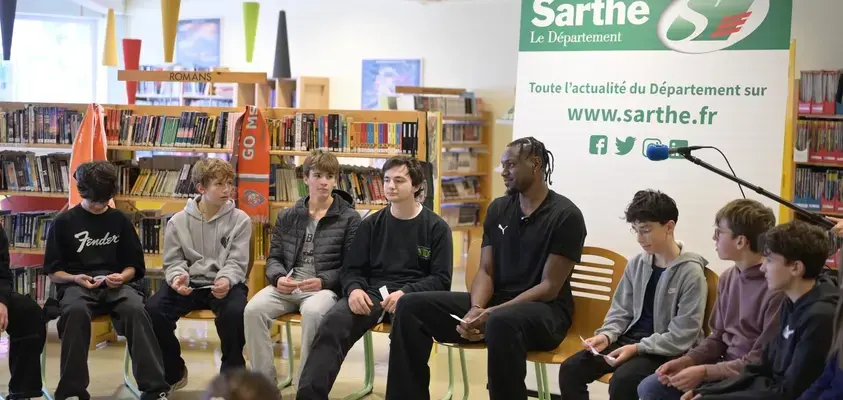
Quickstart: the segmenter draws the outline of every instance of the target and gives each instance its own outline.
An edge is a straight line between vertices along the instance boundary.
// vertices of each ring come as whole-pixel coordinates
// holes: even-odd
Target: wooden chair
[[[550,400],[550,393],[546,370],[546,364],[559,364],[583,348],[580,336],[587,338],[593,336],[594,332],[601,327],[608,311],[616,288],[623,275],[627,262],[625,257],[613,251],[601,248],[588,246],[583,249],[583,261],[576,265],[570,279],[574,298],[575,310],[572,324],[567,333],[565,340],[553,351],[536,351],[528,353],[527,360],[534,363],[536,371],[537,392],[539,400]],[[598,257],[609,262],[584,261],[590,256]],[[608,374],[598,379],[602,382],[608,382],[612,374]]]
[[[534,362],[536,373],[538,400],[550,400],[551,396],[546,369],[546,364],[560,364],[577,352],[584,349],[578,335],[586,338],[591,336],[602,324],[626,264],[626,260],[623,256],[605,249],[585,247],[584,254],[596,255],[611,260],[613,264],[600,264],[589,262],[583,262],[575,267],[575,273],[572,277],[572,289],[574,289],[575,311],[574,320],[565,340],[556,350],[548,352],[528,352],[528,361]],[[715,302],[719,278],[717,274],[709,268],[705,268],[704,272],[707,286],[707,294],[704,318],[704,331],[706,335],[710,334],[710,328],[708,322]],[[603,286],[601,290],[594,284],[582,282],[584,280],[595,280],[596,276],[580,273],[584,271],[587,266],[590,273],[611,273],[612,279],[608,286]],[[579,290],[604,291],[609,288],[608,300],[605,304],[599,303],[592,297],[595,293],[583,292]],[[608,384],[612,376],[612,372],[601,377],[598,381]],[[596,272],[601,268],[605,272]]]

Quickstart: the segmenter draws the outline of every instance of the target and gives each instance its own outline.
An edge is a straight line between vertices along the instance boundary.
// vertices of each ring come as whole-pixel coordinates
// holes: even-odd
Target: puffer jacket
[[[314,237],[314,263],[317,277],[322,280],[322,288],[337,291],[339,290],[339,276],[344,256],[348,250],[361,220],[359,213],[354,209],[352,196],[346,192],[336,189],[332,192],[333,202],[323,218],[319,220]],[[308,196],[297,201],[295,205],[280,212],[273,229],[270,252],[266,265],[266,276],[270,284],[276,285],[279,278],[286,275],[295,262],[303,244],[309,217]]]

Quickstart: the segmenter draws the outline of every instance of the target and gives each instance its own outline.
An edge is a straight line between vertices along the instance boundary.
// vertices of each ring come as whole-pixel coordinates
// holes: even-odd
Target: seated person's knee
[[[427,301],[426,298],[426,293],[408,293],[402,296],[401,296],[396,305],[395,315],[398,315],[399,313],[406,312],[412,313],[425,305]]]
[[[92,315],[90,310],[86,304],[81,302],[79,303],[75,303],[65,304],[61,306],[61,317],[64,318],[85,319],[90,320]]]

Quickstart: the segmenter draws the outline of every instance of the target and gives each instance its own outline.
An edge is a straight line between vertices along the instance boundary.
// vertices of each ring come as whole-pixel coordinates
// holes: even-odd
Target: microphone
[[[646,158],[652,161],[660,161],[668,159],[671,154],[680,154],[682,155],[690,153],[692,151],[709,147],[707,146],[692,146],[671,148],[666,145],[660,144],[650,144],[645,151]]]

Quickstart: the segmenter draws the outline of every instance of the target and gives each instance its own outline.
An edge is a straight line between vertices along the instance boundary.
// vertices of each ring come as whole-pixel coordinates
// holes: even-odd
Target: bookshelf
[[[482,223],[492,197],[491,190],[493,173],[491,151],[495,121],[490,111],[484,110],[482,101],[463,88],[446,88],[397,86],[396,91],[397,97],[388,99],[384,107],[392,109],[414,109],[438,114],[442,125],[437,136],[438,141],[439,189],[440,214],[447,220],[455,232],[464,232],[466,240],[470,241],[471,235],[482,233]]]
[[[789,179],[785,179],[784,185],[796,205],[824,216],[843,217],[843,115],[837,113],[841,111],[829,91],[836,92],[840,73],[832,71],[802,71],[799,78],[793,80],[791,92],[799,94],[794,96],[788,113],[796,118],[788,118],[788,128],[790,145],[785,148],[785,159],[788,164]],[[823,80],[828,80],[827,84],[815,87],[810,82],[806,87],[804,79],[815,74]],[[834,268],[838,267],[840,255],[837,251],[827,259],[827,264]],[[843,243],[839,238],[830,234],[834,249],[839,249]],[[788,209],[787,219],[804,219],[797,214]],[[814,96],[815,91],[823,92]]]
[[[403,142],[394,127],[410,124],[418,131],[415,158],[427,160],[427,114],[415,111],[377,111],[274,108],[262,108],[273,145],[271,152],[271,164],[285,167],[272,170],[275,181],[289,180],[285,199],[272,198],[270,219],[254,225],[249,279],[250,297],[265,286],[265,258],[269,248],[271,227],[281,209],[292,206],[298,198],[306,195],[306,189],[295,172],[301,157],[308,155],[311,147],[321,147],[343,158],[383,160],[401,153],[398,144]],[[179,158],[214,156],[228,158],[232,151],[232,139],[215,142],[216,148],[196,139],[197,125],[187,141],[162,144],[163,135],[156,141],[136,134],[148,134],[154,130],[145,129],[153,119],[174,121],[178,127],[184,117],[201,118],[203,123],[229,115],[229,121],[235,121],[245,110],[241,107],[195,107],[103,104],[109,158],[120,167],[121,191],[114,199],[117,208],[133,214],[147,254],[146,261],[150,276],[162,276],[161,248],[154,248],[163,242],[163,227],[168,216],[184,208],[188,192],[170,190],[178,186],[171,169],[159,170],[151,168],[164,183],[152,190],[134,190],[141,172],[141,161],[154,163],[159,158],[170,157],[170,166],[185,168],[188,176],[192,163],[177,164]],[[67,202],[67,188],[60,186],[51,192],[39,191],[38,184],[31,183],[39,178],[27,172],[25,161],[28,157],[49,156],[54,153],[67,154],[71,151],[76,118],[59,120],[60,115],[77,115],[80,122],[88,104],[28,103],[0,102],[0,161],[4,178],[11,151],[25,160],[17,164],[26,175],[14,174],[20,179],[27,179],[27,184],[0,182],[0,195],[13,213],[38,210],[60,210]],[[303,116],[312,116],[313,124],[305,126],[315,131],[321,127],[320,122],[332,115],[347,132],[368,132],[367,138],[345,143],[341,148],[329,148],[314,142],[285,147],[283,126],[288,126]],[[355,209],[368,213],[385,207],[386,202],[378,193],[378,186],[382,187],[377,169],[355,166],[344,166],[338,188],[350,191],[359,201]],[[15,265],[37,267],[43,259],[43,243],[37,242],[38,248],[31,243],[11,248]],[[254,87],[269,82],[265,76],[235,75],[219,72],[214,79],[240,81],[238,85]],[[120,71],[120,80],[169,78],[160,72],[136,71]],[[110,328],[93,327],[92,346],[114,337]],[[20,269],[33,286],[44,285],[34,269]],[[228,138],[233,138],[235,125],[216,123]],[[69,171],[47,171],[55,176]],[[71,132],[69,141],[62,133]],[[306,100],[316,102],[318,95]],[[278,170],[288,171],[287,175],[279,174]],[[150,282],[153,290],[159,283]]]

